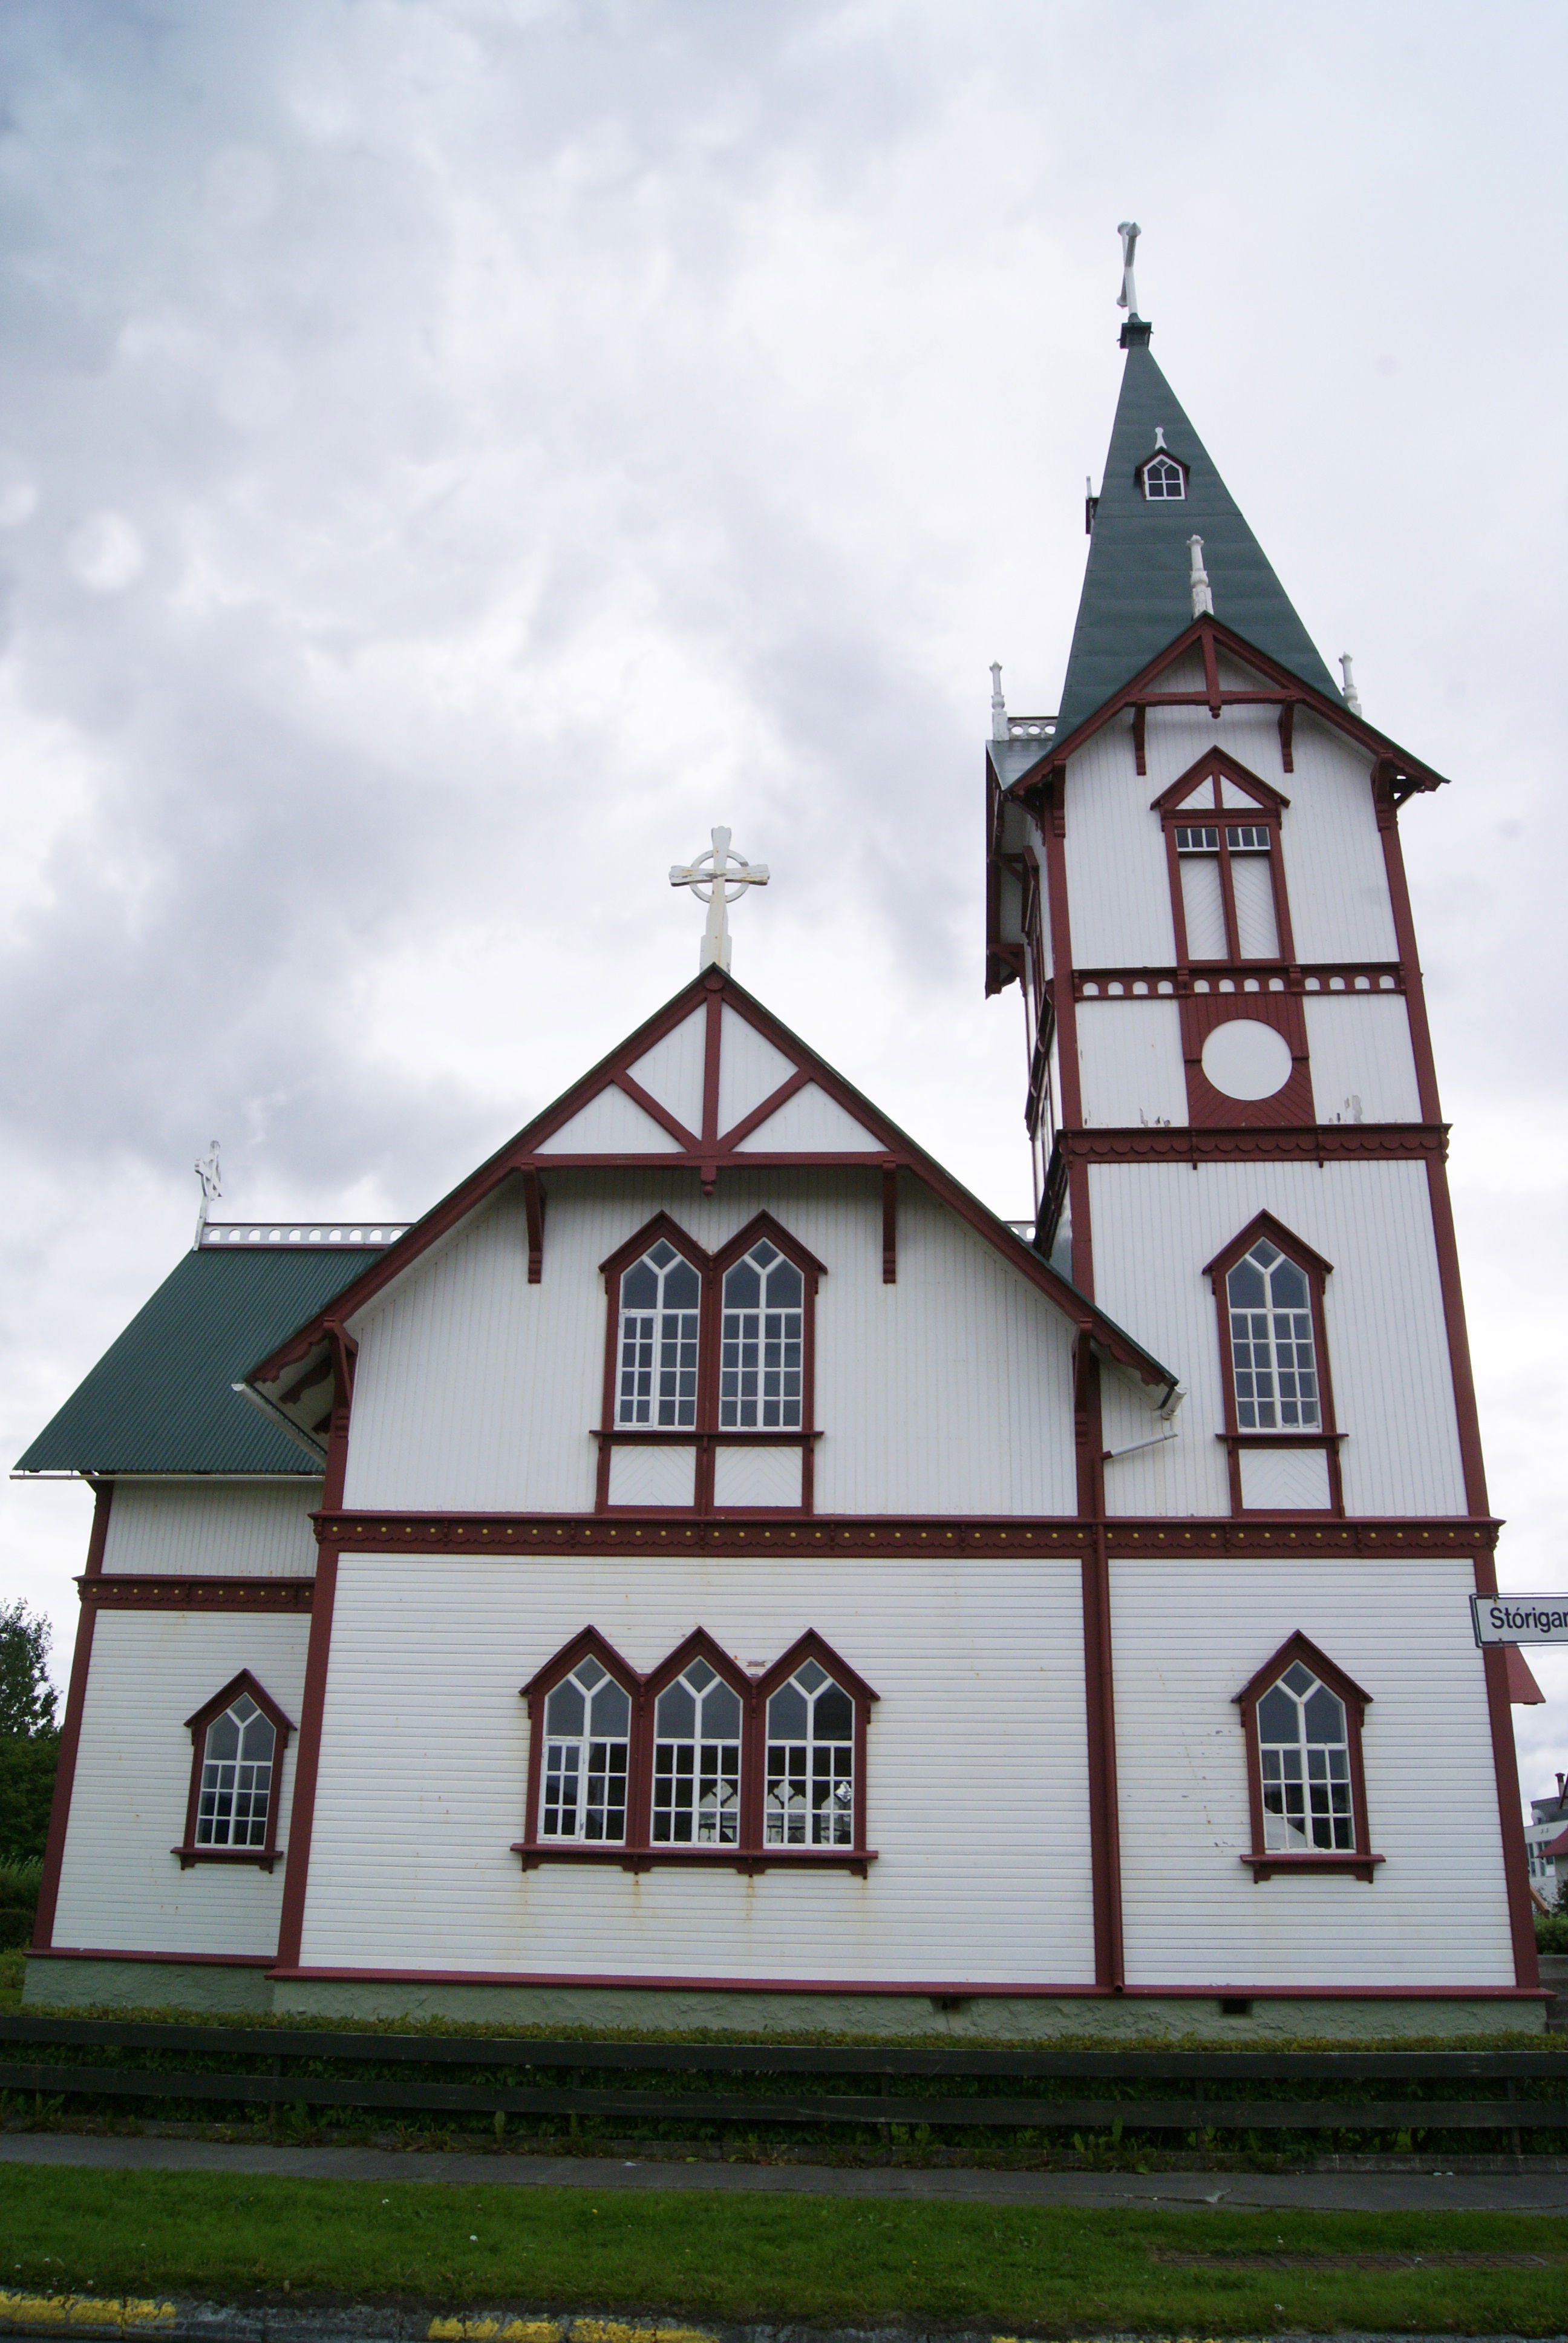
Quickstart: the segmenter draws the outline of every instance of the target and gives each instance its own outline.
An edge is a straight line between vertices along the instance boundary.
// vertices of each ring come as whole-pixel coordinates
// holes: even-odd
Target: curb
[[[108,2298],[0,2290],[0,2334],[50,2338],[66,2332],[86,2336],[164,2338],[170,2343],[1025,2343],[1021,2338],[960,2328],[925,2331],[904,2325],[859,2329],[825,2329],[815,2326],[715,2323],[704,2327],[651,2319],[626,2320],[590,2314],[553,2316],[518,2308],[444,2312],[426,2305],[367,2304],[314,2308],[272,2302],[248,2308],[173,2298]],[[1061,2343],[1456,2343],[1453,2336],[1336,2331],[1332,2338],[1294,2334],[1225,2338],[1119,2334],[1061,2339]],[[1471,2343],[1568,2343],[1568,2336],[1527,2338],[1498,2334]]]

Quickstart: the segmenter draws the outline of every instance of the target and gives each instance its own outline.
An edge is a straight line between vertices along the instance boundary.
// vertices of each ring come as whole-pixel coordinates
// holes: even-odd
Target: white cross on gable
[[[730,850],[731,831],[726,827],[716,827],[710,831],[711,849],[686,866],[671,866],[668,878],[673,887],[689,887],[699,900],[708,904],[708,917],[699,952],[699,970],[714,964],[727,971],[730,963],[730,946],[727,917],[727,904],[739,900],[749,887],[769,884],[769,872],[766,864],[752,864]]]

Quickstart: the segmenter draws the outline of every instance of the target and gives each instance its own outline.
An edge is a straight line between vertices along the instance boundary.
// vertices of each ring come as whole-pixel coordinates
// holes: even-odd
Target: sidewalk
[[[407,2183],[738,2193],[749,2192],[1019,2205],[1349,2211],[1499,2211],[1568,2215],[1568,2174],[1335,2173],[1256,2174],[1184,2172],[1029,2173],[958,2168],[854,2167],[623,2161],[592,2157],[393,2151],[363,2147],[310,2147],[149,2137],[11,2132],[0,2134],[0,2161],[138,2171],[207,2172]]]

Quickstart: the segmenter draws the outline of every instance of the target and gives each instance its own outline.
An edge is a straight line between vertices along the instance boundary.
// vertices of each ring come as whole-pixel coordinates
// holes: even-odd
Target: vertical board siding
[[[1093,1977],[1079,1572],[1075,1564],[802,1561],[515,1562],[434,1565],[412,1557],[351,1557],[340,1565],[303,1948],[306,1965],[528,1972],[810,1979],[1083,1982]],[[745,1666],[767,1665],[809,1626],[819,1630],[879,1693],[868,1735],[869,1841],[879,1853],[865,1881],[838,1871],[795,1875],[548,1865],[525,1873],[509,1848],[523,1826],[528,1721],[518,1691],[549,1654],[591,1620],[639,1669],[648,1669],[699,1624]]]
[[[766,1205],[825,1266],[817,1314],[818,1509],[858,1512],[1060,1513],[1075,1509],[1068,1326],[1060,1314],[990,1247],[909,1179],[900,1182],[899,1281],[881,1282],[881,1180],[876,1172],[725,1173],[709,1200],[690,1172],[549,1173],[542,1283],[527,1284],[527,1233],[521,1200],[508,1193],[365,1312],[355,1327],[360,1342],[345,1503],[418,1510],[585,1512],[593,1508],[608,1302],[598,1264],[662,1205],[704,1246],[716,1247]]]
[[[121,1478],[116,1482],[104,1554],[106,1573],[313,1576],[317,1557],[310,1514],[321,1503],[321,1482],[313,1478],[278,1483],[141,1482]]]
[[[1299,715],[1294,735],[1295,773],[1281,784],[1292,801],[1282,826],[1296,956],[1299,961],[1396,960],[1399,957],[1382,850],[1370,785],[1370,756],[1313,717]]]
[[[795,1064],[728,1005],[721,1015],[718,1124],[720,1134],[729,1131],[796,1072]]]
[[[1242,1561],[1113,1562],[1111,1572],[1127,1980],[1139,1985],[1511,1985],[1513,1973],[1481,1654],[1473,1648],[1467,1608],[1469,1563],[1308,1562],[1294,1557],[1288,1567]],[[1371,1696],[1363,1739],[1372,1849],[1386,1857],[1371,1884],[1335,1875],[1273,1878],[1257,1885],[1240,1857],[1251,1849],[1244,1740],[1233,1695],[1296,1629],[1330,1654]]]
[[[1406,1001],[1403,995],[1351,992],[1306,998],[1304,1004],[1316,1118],[1320,1121],[1420,1121],[1422,1114]]]
[[[879,1149],[878,1139],[814,1083],[807,1083],[762,1124],[737,1144],[739,1151],[785,1152],[831,1151],[864,1152]]]
[[[193,1749],[184,1721],[243,1669],[248,1668],[297,1726],[310,1621],[270,1614],[104,1611],[97,1617],[53,1939],[61,1947],[270,1956],[276,1950],[285,1865],[269,1874],[251,1865],[198,1865],[184,1872],[171,1851],[184,1837]],[[282,1767],[279,1845],[286,1851],[297,1740],[291,1735]]]
[[[1066,867],[1073,958],[1079,968],[1171,966],[1177,956],[1161,821],[1149,808],[1159,785],[1135,772],[1131,716],[1117,719],[1070,760],[1067,790]]]
[[[680,1151],[680,1142],[624,1091],[610,1085],[595,1097],[555,1133],[538,1143],[538,1152],[568,1154],[593,1152],[645,1154]]]
[[[700,1007],[628,1068],[632,1077],[694,1134],[701,1134],[707,1013]]]
[[[1108,1502],[1117,1513],[1228,1513],[1230,1502],[1220,1433],[1224,1430],[1215,1302],[1203,1267],[1260,1210],[1268,1209],[1335,1266],[1326,1283],[1325,1314],[1347,1508],[1350,1514],[1462,1514],[1463,1483],[1425,1166],[1399,1161],[1325,1164],[1217,1163],[1091,1167],[1097,1293],[1102,1306],[1179,1374],[1189,1393],[1176,1420],[1179,1440],[1151,1459],[1129,1458],[1108,1481]]]
[[[1119,1128],[1161,1122],[1183,1125],[1189,1121],[1179,1006],[1174,1000],[1083,1001],[1077,1005],[1078,1041],[1085,1125]]]

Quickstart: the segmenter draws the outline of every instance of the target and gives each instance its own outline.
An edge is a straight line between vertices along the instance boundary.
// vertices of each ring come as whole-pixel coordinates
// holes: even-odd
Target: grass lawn
[[[1302,2215],[1087,2210],[667,2192],[649,2193],[92,2171],[0,2166],[0,2288],[228,2298],[414,2297],[441,2308],[481,2304],[853,2323],[904,2318],[1070,2334],[1108,2329],[1216,2335],[1342,2328],[1556,2335],[1568,2326],[1568,2219],[1493,2215]]]

